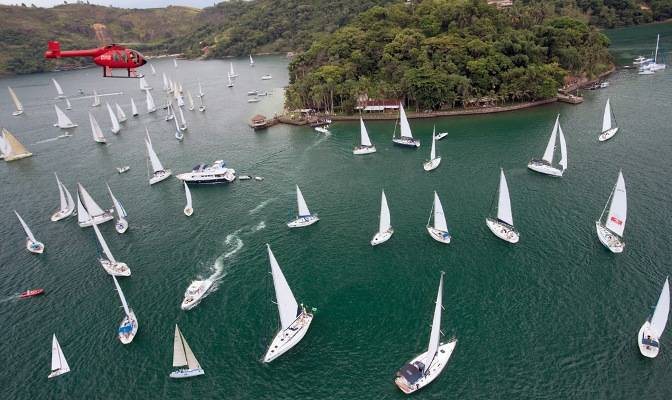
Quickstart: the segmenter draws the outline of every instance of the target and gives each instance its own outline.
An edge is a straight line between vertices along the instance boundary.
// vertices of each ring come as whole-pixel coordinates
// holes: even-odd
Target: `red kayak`
[[[36,289],[30,290],[28,290],[20,294],[20,298],[25,298],[32,297],[40,295],[44,293],[44,289],[40,288]]]

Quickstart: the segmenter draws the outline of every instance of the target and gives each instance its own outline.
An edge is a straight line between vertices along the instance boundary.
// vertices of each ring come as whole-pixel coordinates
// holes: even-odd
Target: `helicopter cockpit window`
[[[113,60],[117,62],[121,59],[120,58],[118,52],[113,52]]]
[[[126,52],[122,51],[123,52],[120,52],[121,57],[124,62],[127,62],[127,57]]]
[[[138,60],[137,53],[133,51],[129,51],[129,54],[131,62],[136,63],[137,63]]]

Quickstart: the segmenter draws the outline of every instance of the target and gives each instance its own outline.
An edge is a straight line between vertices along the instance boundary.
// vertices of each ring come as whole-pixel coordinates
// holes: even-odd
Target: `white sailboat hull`
[[[437,241],[445,244],[449,244],[451,240],[451,237],[448,231],[442,231],[428,225],[427,230],[431,237]]]
[[[56,222],[70,216],[74,213],[74,206],[72,210],[59,210],[52,214],[51,219],[52,222]]]
[[[170,373],[169,377],[172,378],[176,379],[193,377],[197,376],[204,375],[204,370],[201,368],[195,368],[193,369],[181,369]]]
[[[92,226],[94,224],[100,224],[114,219],[114,217],[111,212],[105,212],[104,214],[98,215],[84,222],[78,222],[79,226],[83,228]]]
[[[410,394],[428,385],[436,379],[441,373],[447,364],[457,344],[457,339],[453,339],[447,343],[440,345],[436,354],[430,365],[426,367],[424,375],[418,380],[411,384],[402,376],[397,376],[394,383],[406,394]],[[416,362],[423,362],[426,358],[426,353],[422,353],[409,362],[409,364],[413,364]]]
[[[122,262],[118,262],[113,263],[106,259],[101,258],[100,261],[101,265],[108,274],[114,276],[120,276],[127,277],[131,275],[131,271],[127,264]]]
[[[193,208],[189,207],[185,207],[183,211],[186,216],[191,216],[193,213]]]
[[[44,244],[38,241],[34,241],[29,238],[26,238],[26,249],[30,252],[36,254],[41,254],[43,253],[45,248]]]
[[[19,116],[23,114],[25,112],[22,110],[17,110],[13,112],[12,111],[12,116]]]
[[[263,362],[265,363],[269,363],[275,359],[288,351],[301,341],[307,332],[314,316],[304,310],[288,328],[277,333],[270,345],[264,357]]]
[[[417,139],[405,137],[396,137],[394,138],[393,139],[393,143],[401,146],[419,148],[420,146],[420,141]]]
[[[67,373],[71,371],[67,370],[62,370],[58,369],[53,371],[48,375],[48,379],[50,379],[61,375]]]
[[[131,324],[132,328],[130,332],[124,333],[118,330],[118,336],[122,344],[130,344],[133,340],[138,330],[138,324],[136,316],[133,310],[129,310],[129,316],[125,315],[120,325],[120,329],[128,324]]]
[[[124,218],[120,218],[120,219],[116,221],[115,226],[115,230],[120,234],[124,233],[127,231],[128,227],[128,222]]]
[[[287,223],[288,228],[296,228],[305,227],[313,224],[319,221],[317,214],[312,214],[314,215],[305,216],[301,216]]]
[[[168,168],[168,170],[159,171],[155,172],[149,180],[149,184],[152,185],[162,181],[166,179],[171,176],[172,172]]]
[[[542,160],[532,159],[528,164],[528,168],[533,171],[551,176],[562,177],[564,170],[554,167]]]
[[[354,147],[353,154],[356,155],[362,155],[371,154],[376,152],[376,150],[375,146],[359,146],[355,148]]]
[[[79,125],[75,123],[60,125],[57,123],[53,125],[61,129],[68,129],[73,128],[78,126]]]
[[[619,253],[623,252],[625,244],[622,239],[618,237],[613,233],[606,228],[600,221],[596,221],[596,229],[598,237],[601,243],[606,247],[613,253]]]
[[[181,304],[181,309],[186,311],[196,307],[212,287],[213,281],[207,280],[203,281],[199,281],[202,283],[198,287],[198,292],[189,292],[190,286],[185,293],[183,301]],[[194,283],[192,281],[192,286]]]
[[[391,228],[386,231],[382,232],[377,232],[374,236],[370,242],[371,246],[375,246],[384,243],[390,239],[394,232],[395,231]]]
[[[442,133],[437,133],[434,137],[437,141],[442,139],[446,137],[448,134],[448,132],[440,132]]]
[[[611,138],[618,132],[619,128],[620,127],[615,127],[601,133],[598,138],[599,141],[605,141]]]
[[[441,161],[441,157],[437,157],[433,159],[428,161],[423,164],[423,169],[426,171],[430,171],[435,169],[440,165]]]
[[[658,355],[660,348],[660,344],[659,340],[651,330],[651,326],[650,321],[646,321],[642,326],[639,331],[638,336],[638,346],[641,354],[646,357],[650,358],[654,358]],[[651,340],[656,343],[644,343],[645,339]]]
[[[514,244],[518,242],[520,237],[519,233],[511,227],[495,219],[490,218],[486,218],[486,224],[493,234],[501,239],[510,243]]]

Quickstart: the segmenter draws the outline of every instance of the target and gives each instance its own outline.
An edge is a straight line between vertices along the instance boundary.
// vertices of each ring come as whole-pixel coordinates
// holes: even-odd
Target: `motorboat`
[[[40,288],[36,289],[33,289],[22,292],[19,296],[21,298],[26,298],[33,297],[44,294],[44,289]]]
[[[204,295],[208,292],[214,282],[210,280],[196,280],[191,282],[191,283],[185,292],[183,301],[181,304],[181,310],[189,310],[193,308],[200,303]]]
[[[121,167],[117,167],[116,169],[120,175],[121,174],[124,173],[130,170],[130,166],[125,166]]]
[[[272,76],[270,74],[266,74],[261,77],[261,80],[268,80],[272,79]]]
[[[326,134],[330,134],[331,132],[328,130],[329,126],[330,125],[325,125],[327,126],[318,126],[314,128],[314,130],[320,133]]]
[[[194,167],[191,172],[179,174],[175,177],[189,184],[208,184],[229,183],[234,181],[236,177],[235,170],[227,167],[223,160],[216,160],[210,166],[206,164],[200,164]]]

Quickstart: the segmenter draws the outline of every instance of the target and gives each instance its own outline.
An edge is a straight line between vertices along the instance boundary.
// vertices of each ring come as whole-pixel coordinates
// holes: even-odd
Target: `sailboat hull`
[[[353,154],[356,155],[362,155],[371,154],[376,152],[376,150],[375,146],[359,146],[355,148],[354,147]]]
[[[204,375],[204,370],[201,368],[196,368],[192,369],[181,369],[170,373],[169,377],[175,379],[188,378],[197,376]]]
[[[445,244],[449,244],[451,241],[451,237],[449,233],[449,232],[436,229],[428,225],[427,230],[431,237],[437,241]]]
[[[73,209],[69,210],[60,210],[51,215],[51,220],[52,222],[56,222],[68,217],[72,215],[74,211],[74,206]]]
[[[206,280],[202,281],[196,281],[192,282],[185,292],[183,301],[181,304],[181,309],[187,311],[197,306],[210,290],[214,282],[210,280]]]
[[[599,141],[605,141],[610,139],[617,133],[619,129],[618,127],[615,127],[601,133],[598,138]]]
[[[124,233],[127,231],[128,227],[128,221],[122,218],[118,220],[117,220],[115,224],[115,230],[120,234]]]
[[[19,154],[9,157],[4,157],[4,159],[7,163],[8,162],[19,160],[25,158],[31,157],[32,155],[32,153],[28,152],[26,153]]]
[[[318,215],[314,214],[313,215],[307,216],[299,217],[287,223],[288,228],[296,228],[305,227],[313,224],[319,221]]]
[[[529,162],[527,167],[531,170],[546,175],[558,177],[562,177],[564,170],[554,167],[542,160],[533,159]]]
[[[121,262],[117,262],[113,263],[106,259],[100,258],[100,262],[105,271],[110,275],[115,276],[120,276],[127,277],[131,275],[131,271],[129,267],[125,263]]]
[[[638,346],[641,354],[648,358],[654,358],[658,355],[660,348],[660,344],[659,339],[650,331],[651,325],[649,321],[646,321],[642,326],[639,331],[638,336]],[[651,343],[645,343],[646,340],[651,341]]]
[[[447,343],[440,345],[436,354],[430,365],[423,372],[423,377],[412,383],[408,382],[403,376],[397,376],[394,383],[406,394],[410,394],[428,385],[436,379],[441,373],[447,364],[457,344],[457,339],[453,339]],[[426,353],[422,353],[409,362],[408,364],[413,364],[416,362],[423,362],[427,357]]]
[[[391,228],[386,231],[382,232],[377,232],[374,236],[370,242],[371,246],[374,246],[379,245],[384,243],[390,239],[394,232],[395,231]]]
[[[98,225],[103,223],[114,219],[114,217],[111,212],[106,212],[103,214],[95,216],[84,222],[78,222],[79,226],[83,228],[92,226],[94,224]]]
[[[433,159],[428,161],[423,164],[423,169],[426,171],[430,171],[435,169],[440,165],[441,161],[441,157],[437,157]]]
[[[301,341],[307,332],[311,323],[313,318],[313,314],[309,313],[304,310],[288,328],[279,332],[272,341],[263,360],[264,363],[269,363],[288,351]]]
[[[23,114],[25,112],[22,110],[17,110],[12,113],[12,116],[19,116]]]
[[[54,124],[54,126],[59,128],[62,129],[68,129],[73,128],[78,126],[78,124],[73,123],[71,124],[64,125]]]
[[[440,140],[444,138],[448,135],[448,132],[443,132],[441,133],[437,133],[434,137],[436,141]]]
[[[191,216],[193,213],[193,208],[189,207],[185,207],[184,210],[184,214],[187,216]]]
[[[625,244],[622,239],[618,237],[606,228],[600,221],[596,221],[596,229],[598,237],[601,243],[606,247],[613,253],[622,253],[624,249]]]
[[[30,252],[36,254],[41,254],[43,253],[45,248],[44,244],[38,241],[34,241],[27,237],[26,242],[26,249]]]
[[[59,370],[61,369],[53,371],[48,375],[48,379],[50,379],[61,375],[69,372],[69,370]]]
[[[136,316],[133,310],[129,310],[130,319],[129,316],[125,316],[120,325],[118,332],[118,336],[122,344],[130,344],[133,340],[138,330],[138,324]],[[131,326],[131,331],[127,333],[124,333],[121,331],[123,327],[127,326],[129,323]]]
[[[162,181],[166,179],[171,176],[172,173],[171,170],[166,170],[162,171],[159,171],[155,172],[151,178],[149,180],[149,184],[152,185]]]
[[[420,146],[420,141],[416,139],[412,138],[402,137],[396,137],[398,138],[393,138],[393,143],[400,146],[415,148],[419,148]]]
[[[503,240],[513,244],[518,243],[520,236],[518,232],[509,226],[504,224],[497,220],[490,218],[486,218],[486,223],[488,227],[494,235]]]

